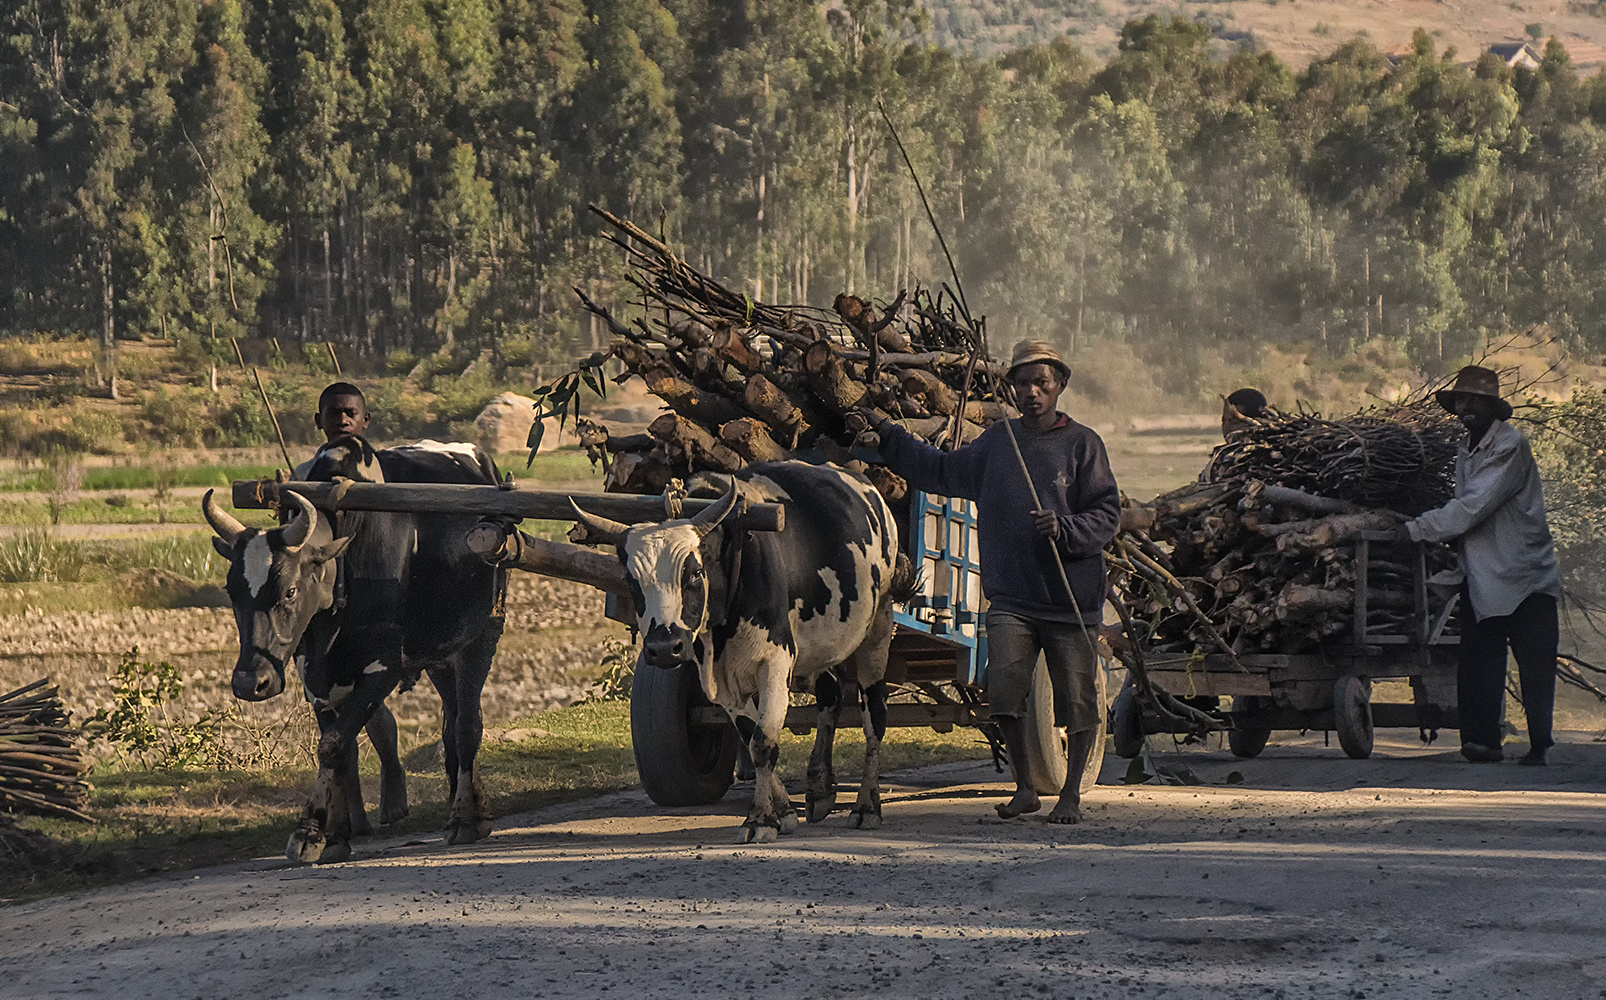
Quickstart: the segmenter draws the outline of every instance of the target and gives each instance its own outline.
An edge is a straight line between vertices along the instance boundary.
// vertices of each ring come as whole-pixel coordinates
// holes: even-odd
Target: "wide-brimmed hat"
[[[1447,411],[1455,413],[1455,403],[1458,396],[1467,395],[1483,396],[1496,401],[1498,418],[1503,420],[1511,418],[1513,407],[1499,395],[1499,376],[1497,372],[1481,366],[1471,365],[1460,370],[1451,388],[1438,390],[1435,394],[1436,401]]]
[[[1048,342],[1036,340],[1021,340],[1014,345],[1007,375],[1012,377],[1017,369],[1028,364],[1039,363],[1049,364],[1057,368],[1065,380],[1069,380],[1070,368],[1056,349]]]

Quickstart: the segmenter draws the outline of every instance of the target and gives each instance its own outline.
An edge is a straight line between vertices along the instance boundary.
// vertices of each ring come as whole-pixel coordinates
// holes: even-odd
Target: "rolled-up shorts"
[[[1047,621],[990,609],[986,615],[988,650],[987,655],[986,688],[990,713],[995,716],[1025,717],[1039,653],[1043,655],[1053,690],[1055,722],[1072,734],[1097,728],[1099,724],[1098,663],[1092,645],[1097,636],[1079,624]]]

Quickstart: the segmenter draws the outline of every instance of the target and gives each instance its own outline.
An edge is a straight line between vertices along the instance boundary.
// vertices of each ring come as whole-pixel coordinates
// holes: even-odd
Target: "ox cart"
[[[1396,541],[1390,532],[1362,532],[1356,540],[1351,626],[1347,635],[1309,650],[1288,653],[1190,654],[1144,649],[1149,680],[1184,701],[1218,716],[1234,755],[1248,759],[1262,752],[1273,730],[1317,730],[1336,733],[1343,751],[1352,759],[1366,759],[1372,752],[1375,728],[1416,728],[1429,742],[1440,729],[1458,729],[1455,613],[1460,597],[1429,587],[1425,545]],[[1126,684],[1112,703],[1110,724],[1114,751],[1123,758],[1139,756],[1145,734],[1189,732],[1144,706],[1134,684]],[[1372,702],[1373,681],[1409,681],[1412,701]],[[1398,600],[1402,583],[1408,586],[1409,605]],[[1397,579],[1401,565],[1409,566],[1410,580]],[[1221,710],[1222,698],[1230,698],[1230,709]]]
[[[896,611],[886,679],[894,687],[886,721],[889,728],[928,728],[949,733],[956,727],[974,727],[986,738],[998,761],[1004,759],[986,699],[987,646],[974,503],[910,491],[903,549],[916,563],[921,592]],[[739,739],[725,712],[704,698],[695,671],[688,667],[677,671],[637,670],[632,693],[632,732],[639,773],[650,797],[661,805],[692,805],[719,801],[733,782]],[[1027,753],[1032,782],[1040,794],[1057,795],[1063,786],[1068,765],[1065,728],[1054,717],[1052,691],[1045,665],[1039,660],[1030,697]],[[795,704],[788,711],[785,726],[798,736],[810,733],[818,713],[812,704]],[[1084,792],[1096,782],[1105,748],[1105,723],[1101,716],[1100,732],[1081,782]],[[841,726],[862,726],[857,694],[845,690]],[[634,620],[620,600],[609,598],[609,616],[631,625]],[[1099,672],[1101,704],[1105,699],[1105,670]]]
[[[895,690],[888,708],[888,727],[927,727],[946,733],[957,726],[978,729],[1001,760],[1000,747],[986,701],[987,650],[973,503],[911,491],[903,546],[918,568],[921,591],[897,612],[886,677]],[[423,484],[236,481],[231,494],[235,508],[262,509],[277,506],[280,490],[300,494],[321,509],[482,515],[483,520],[468,533],[468,546],[488,562],[594,586],[608,594],[608,617],[634,626],[627,582],[617,558],[584,547],[534,538],[512,527],[519,518],[574,520],[571,497],[587,510],[628,524],[668,517],[664,498],[621,494],[569,494],[525,488],[509,479],[499,487]],[[631,699],[632,740],[643,787],[655,802],[671,807],[719,801],[735,781],[740,738],[725,712],[705,698],[694,667],[635,671]],[[1027,762],[1035,786],[1041,794],[1055,794],[1063,787],[1068,761],[1064,728],[1056,723],[1047,671],[1040,661],[1028,705],[1031,716]],[[776,504],[744,504],[737,515],[748,530],[783,530],[784,510]],[[787,712],[786,727],[803,735],[814,729],[817,713],[812,705],[796,704]],[[1103,725],[1082,781],[1084,791],[1097,780],[1105,744]],[[842,726],[861,725],[856,692],[844,691]],[[688,517],[713,500],[677,499],[677,512]],[[1103,701],[1106,670],[1100,670],[1100,694]]]

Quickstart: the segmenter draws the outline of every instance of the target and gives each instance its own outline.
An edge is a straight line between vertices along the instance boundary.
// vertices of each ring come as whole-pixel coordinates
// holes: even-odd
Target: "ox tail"
[[[897,556],[893,574],[889,583],[888,594],[896,603],[908,603],[919,591],[919,581],[913,564],[906,554],[899,552]]]

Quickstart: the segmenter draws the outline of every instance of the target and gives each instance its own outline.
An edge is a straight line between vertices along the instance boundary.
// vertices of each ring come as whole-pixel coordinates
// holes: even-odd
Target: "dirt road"
[[[886,801],[886,828],[872,835],[848,829],[840,813],[765,850],[731,843],[743,804],[736,791],[714,809],[660,811],[635,792],[509,818],[489,841],[461,850],[432,843],[367,842],[351,864],[298,870],[272,859],[0,910],[0,994],[10,997],[678,997],[695,995],[961,997],[1606,997],[1606,747],[1573,733],[1549,769],[1464,764],[1446,747],[1380,741],[1380,758],[1353,763],[1315,738],[1271,747],[1261,759],[1237,762],[1223,752],[1181,754],[1204,786],[1101,786],[1087,799],[1088,823],[1072,829],[991,818],[1000,785],[989,764],[952,765],[898,777]],[[1111,759],[1103,777],[1114,782],[1126,764]]]

